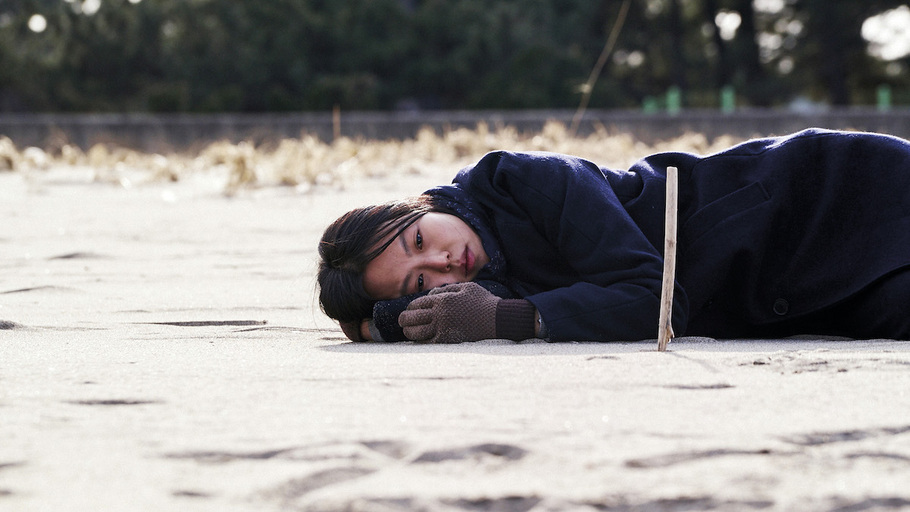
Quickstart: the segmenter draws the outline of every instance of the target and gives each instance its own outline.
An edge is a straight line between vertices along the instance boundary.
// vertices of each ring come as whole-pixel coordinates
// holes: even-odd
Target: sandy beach
[[[910,509],[910,343],[887,340],[837,340],[810,336],[784,340],[722,340],[679,337],[661,354],[654,341],[610,344],[489,341],[448,346],[352,344],[317,309],[314,287],[316,243],[326,224],[351,207],[413,194],[450,179],[454,167],[385,178],[365,178],[341,187],[261,187],[226,196],[223,183],[205,175],[172,183],[134,178],[99,184],[90,168],[63,168],[0,174],[0,511],[308,510],[405,511],[675,511],[712,510],[861,511]]]

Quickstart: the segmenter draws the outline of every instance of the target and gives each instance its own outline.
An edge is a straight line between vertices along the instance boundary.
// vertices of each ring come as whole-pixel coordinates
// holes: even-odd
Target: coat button
[[[773,308],[772,308],[775,314],[782,316],[786,315],[789,310],[789,304],[787,300],[780,298],[774,301]]]

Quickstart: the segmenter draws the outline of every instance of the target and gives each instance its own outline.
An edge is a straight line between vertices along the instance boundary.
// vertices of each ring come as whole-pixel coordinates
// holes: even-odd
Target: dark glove
[[[399,323],[399,317],[412,301],[427,295],[431,290],[405,296],[395,299],[376,302],[373,309],[373,325],[378,335],[375,339],[380,339],[386,342],[393,342],[408,341],[409,339],[404,333],[402,327]],[[495,281],[482,280],[476,282],[481,286],[500,298],[511,299],[517,296],[505,286]]]
[[[468,282],[449,285],[431,290],[426,296],[414,300],[399,317],[399,323],[408,338],[417,341],[433,343],[459,343],[496,337],[495,324],[496,306],[500,299],[475,283]]]
[[[431,290],[426,296],[415,299],[399,317],[398,321],[407,337],[415,341],[433,343],[457,343],[494,338],[523,339],[534,337],[534,306],[524,299],[501,299],[476,283],[468,282],[449,285]]]

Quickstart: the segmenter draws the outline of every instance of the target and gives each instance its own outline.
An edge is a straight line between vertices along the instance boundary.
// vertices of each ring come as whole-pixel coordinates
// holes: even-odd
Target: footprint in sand
[[[415,463],[435,463],[456,460],[462,460],[484,458],[492,458],[502,460],[514,461],[522,458],[528,454],[527,450],[514,445],[490,443],[486,443],[467,447],[444,450],[429,451],[425,452],[412,461]]]
[[[7,463],[0,462],[0,471],[7,469],[24,466],[26,464],[23,462],[5,462]],[[11,496],[15,493],[11,490],[3,488],[0,488],[0,498],[8,496]]]
[[[89,252],[73,252],[71,253],[67,253],[55,256],[49,257],[48,260],[60,260],[83,259],[107,259],[110,257],[105,255]]]
[[[158,400],[126,399],[91,399],[87,400],[73,400],[63,402],[76,405],[99,406],[133,406],[138,405],[161,404],[165,402]]]
[[[508,464],[526,457],[530,453],[525,449],[511,444],[487,443],[417,452],[408,444],[397,440],[366,440],[353,443],[327,443],[253,451],[216,451],[208,450],[167,453],[162,456],[167,459],[188,460],[207,465],[221,465],[244,461],[248,462],[277,460],[301,462],[303,470],[312,467],[309,463],[315,463],[323,467],[255,492],[255,499],[278,503],[284,508],[305,508],[309,510],[322,510],[319,506],[326,505],[325,510],[334,510],[339,502],[310,501],[316,491],[358,480],[391,468],[401,469],[403,465],[418,468],[422,471],[432,464]],[[358,502],[380,506],[393,505],[393,509],[411,510],[416,509],[495,510],[522,512],[533,509],[542,501],[538,496],[519,496],[507,495],[470,499],[398,497],[394,498],[363,496],[355,497]],[[180,496],[188,498],[204,498],[211,497],[182,489]],[[333,467],[325,467],[326,462]]]
[[[41,291],[46,292],[67,292],[80,291],[73,288],[59,286],[45,285],[40,286],[30,287],[4,291],[0,292],[0,294],[12,294]]]
[[[827,432],[817,432],[799,435],[790,436],[782,438],[783,441],[802,446],[813,446],[837,443],[858,441],[873,438],[895,436],[910,433],[910,425],[904,425],[905,426],[855,430],[851,430]]]
[[[8,330],[23,329],[24,326],[15,322],[4,320],[0,320],[0,330]]]

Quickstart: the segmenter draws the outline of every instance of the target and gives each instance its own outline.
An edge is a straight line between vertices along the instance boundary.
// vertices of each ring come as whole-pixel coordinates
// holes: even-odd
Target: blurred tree
[[[861,2],[850,0],[798,0],[793,3],[796,14],[804,22],[805,30],[800,51],[794,53],[795,65],[803,69],[814,69],[820,80],[809,87],[834,105],[848,105],[852,103],[852,96],[863,76],[871,72],[871,58],[867,52],[867,43],[861,36],[862,24],[866,19],[887,9],[907,4],[900,0],[868,0]]]
[[[413,18],[412,46],[401,61],[406,82],[403,86],[419,103],[450,108],[524,108],[556,102],[556,106],[566,106],[575,102],[572,91],[573,81],[565,79],[568,75],[580,81],[584,79],[587,55],[572,60],[572,42],[577,39],[571,30],[579,27],[560,27],[555,4],[545,0],[523,1],[510,0],[494,3],[429,0],[419,3]],[[565,2],[561,4],[574,13],[592,10],[578,7],[586,2]]]
[[[738,68],[734,74],[732,85],[742,91],[744,95],[752,105],[765,107],[780,101],[781,97],[787,97],[786,80],[776,79],[768,76],[762,62],[759,44],[760,34],[753,5],[753,0],[732,0],[731,7],[732,11],[739,14],[741,21],[739,29],[731,43],[731,59],[736,62]]]

